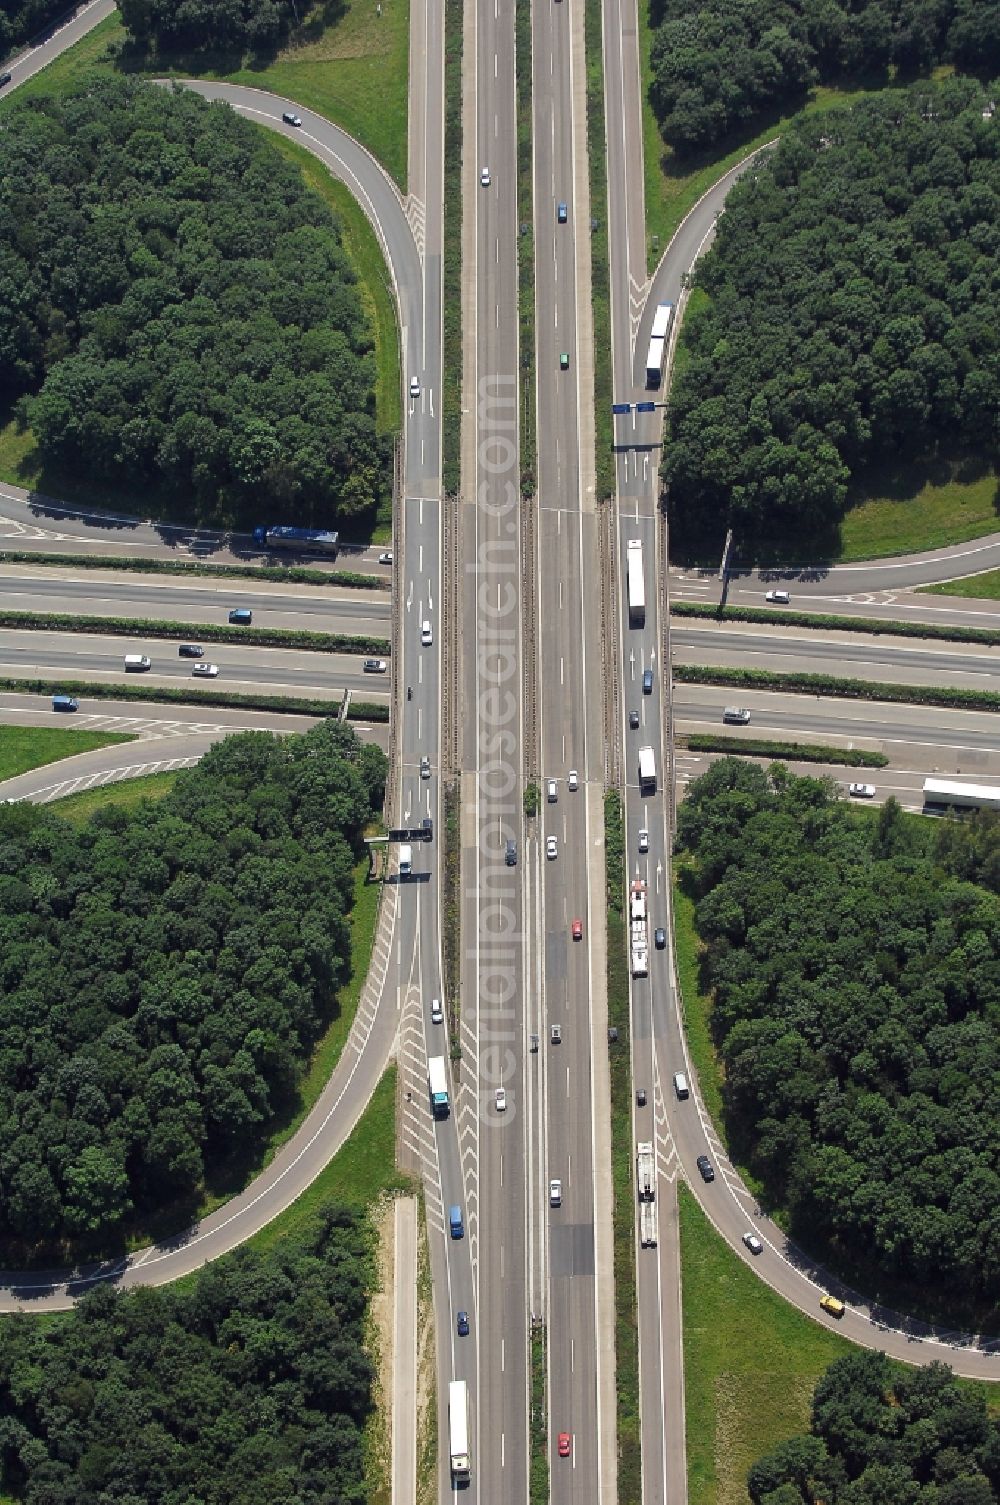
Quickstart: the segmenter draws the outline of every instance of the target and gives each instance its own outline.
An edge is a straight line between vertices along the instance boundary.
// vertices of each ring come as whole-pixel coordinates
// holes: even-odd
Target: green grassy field
[[[989,470],[972,480],[948,476],[924,480],[922,471],[899,474],[889,495],[872,495],[846,513],[841,526],[841,544],[838,559],[846,562],[933,549],[966,541],[1000,530],[1000,481],[995,471]]]
[[[1000,599],[1000,571],[989,571],[981,574],[970,576],[963,579],[922,586],[915,588],[921,592],[977,599],[992,600]]]
[[[134,741],[132,735],[57,728],[2,726],[0,730],[0,781],[6,780],[35,768],[44,766],[72,756],[119,743]]]
[[[738,1505],[746,1500],[746,1472],[755,1459],[778,1442],[808,1428],[812,1394],[817,1379],[832,1361],[853,1347],[837,1333],[801,1314],[755,1276],[714,1230],[687,1187],[679,1187],[689,1505]],[[765,1247],[761,1263],[775,1256]]]
[[[681,998],[687,1043],[704,1103],[719,1133],[723,1136],[722,1090],[723,1072],[712,1041],[709,1025],[710,1001],[699,989],[699,963],[701,944],[694,923],[695,902],[683,890],[678,881],[675,867],[673,891],[674,936],[679,989]]]
[[[59,815],[78,825],[82,825],[99,809],[112,805],[128,809],[133,808],[146,799],[159,799],[171,791],[178,776],[175,771],[139,777],[91,789],[60,799],[55,806]]]

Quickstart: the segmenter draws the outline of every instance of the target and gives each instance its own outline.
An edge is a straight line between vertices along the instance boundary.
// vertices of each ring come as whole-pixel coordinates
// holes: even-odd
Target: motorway
[[[297,588],[255,579],[223,581],[202,577],[181,580],[174,577],[86,569],[75,574],[68,568],[52,566],[35,569],[0,561],[0,596],[7,611],[45,612],[225,625],[231,607],[251,608],[256,627],[336,633],[385,639],[390,635],[391,605],[388,579],[385,590],[349,587]]]
[[[586,583],[601,577],[594,469],[592,330],[586,287],[590,265],[583,9],[553,3],[532,10],[533,194],[537,460],[533,526],[537,709],[531,769],[541,776],[541,802],[536,832],[526,846],[536,912],[532,917],[540,992],[540,1054],[534,1057],[544,1101],[529,1195],[541,1230],[531,1309],[544,1315],[547,1340],[547,1444],[552,1502],[616,1497],[615,1394],[611,1352],[614,1328],[607,1037],[606,964],[602,864],[589,859],[603,844],[603,697],[592,693],[591,676],[601,657],[600,625]],[[561,1181],[561,1205],[553,1207],[546,1188],[553,1177]],[[558,1457],[558,1434],[570,1435],[570,1456]],[[574,920],[582,921],[583,941],[570,938]],[[569,769],[578,773],[578,790],[568,788]],[[551,1045],[552,1025],[561,1029],[561,1044]],[[545,856],[548,840],[555,839],[558,856]],[[558,220],[558,204],[566,204],[565,224]]]

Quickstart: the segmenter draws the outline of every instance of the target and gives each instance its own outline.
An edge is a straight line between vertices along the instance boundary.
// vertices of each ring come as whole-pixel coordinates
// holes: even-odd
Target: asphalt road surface
[[[0,629],[0,677],[25,679],[110,681],[178,688],[222,688],[242,693],[262,692],[294,696],[335,697],[349,689],[355,698],[383,703],[390,692],[389,673],[365,674],[361,656],[206,642],[202,661],[178,657],[177,643],[159,639],[107,637],[89,633],[56,633]],[[124,655],[143,654],[152,660],[149,671],[125,672]],[[193,673],[194,665],[214,663],[219,669],[218,677],[203,677]]]
[[[6,610],[45,612],[225,625],[230,608],[251,608],[255,626],[346,634],[386,640],[390,636],[391,602],[388,593],[365,588],[326,587],[321,589],[206,578],[182,580],[165,576],[87,570],[78,574],[56,567],[34,569],[21,565],[0,563],[0,597]]]

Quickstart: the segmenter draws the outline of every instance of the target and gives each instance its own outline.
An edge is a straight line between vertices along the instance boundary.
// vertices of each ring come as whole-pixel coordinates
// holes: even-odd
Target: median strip
[[[672,672],[674,682],[812,695],[818,697],[841,698],[992,712],[1000,710],[1000,692],[887,683],[837,677],[823,674],[774,672],[767,670],[674,664]]]
[[[841,765],[851,767],[880,768],[888,766],[889,760],[884,753],[859,749],[849,749],[826,745],[763,739],[749,739],[709,734],[692,734],[675,738],[677,745],[698,752],[716,752],[738,756],[754,756],[777,760]]]
[[[617,1040],[609,1052],[610,1069],[615,1307],[615,1352],[616,1372],[619,1505],[639,1505],[641,1498],[641,1466],[635,1248],[632,1155],[629,988],[626,947],[624,825],[621,797],[615,789],[604,795],[607,919],[607,988],[609,1029],[617,1030]]]
[[[1000,630],[877,618],[866,618],[738,606],[717,607],[709,603],[682,601],[671,601],[670,616],[707,619],[719,622],[741,622],[796,627],[820,630],[862,633],[874,636],[893,636],[921,638],[995,646],[1000,644]]]
[[[58,631],[107,635],[259,646],[330,653],[389,656],[391,644],[385,639],[307,631],[256,627],[48,613],[0,611],[0,628],[41,631]]]
[[[0,564],[13,563],[87,570],[114,570],[135,573],[233,579],[271,584],[301,584],[319,586],[333,586],[388,591],[391,583],[385,577],[342,570],[329,572],[303,566],[256,566],[218,565],[182,560],[163,560],[133,557],[124,558],[86,555],[48,554],[2,550],[0,554]]]
[[[124,684],[91,683],[86,681],[0,678],[0,691],[49,696],[56,694],[71,696],[78,699],[126,701],[251,710],[318,717],[340,717],[344,698],[322,699],[277,695],[272,693],[250,694],[226,690],[165,688],[131,682]],[[389,706],[351,700],[346,715],[348,721],[389,722]]]

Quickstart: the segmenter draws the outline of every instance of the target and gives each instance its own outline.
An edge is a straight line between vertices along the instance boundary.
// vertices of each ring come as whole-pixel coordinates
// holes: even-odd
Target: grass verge
[[[725,1141],[722,1089],[724,1072],[712,1040],[710,1020],[711,1000],[701,989],[701,962],[702,946],[695,924],[695,902],[683,883],[683,865],[675,861],[673,877],[673,904],[674,940],[678,987],[688,1049],[704,1103],[716,1128]]]
[[[136,619],[55,613],[0,611],[0,628],[15,630],[88,632],[159,639],[165,638],[317,651],[331,653],[388,654],[391,646],[388,640],[308,631],[173,622],[154,619]]]
[[[1000,631],[956,625],[842,616],[796,611],[746,607],[719,607],[706,603],[678,601],[671,603],[671,616],[699,618],[723,622],[735,621],[821,630],[857,632],[872,636],[895,636],[972,643],[993,646],[1000,644]]]
[[[585,44],[587,95],[588,159],[591,215],[598,227],[591,233],[591,291],[593,314],[595,425],[595,464],[596,498],[599,503],[614,496],[615,484],[613,445],[610,286],[607,216],[608,212],[604,101],[602,14],[601,0],[585,0]]]
[[[975,539],[1000,528],[1000,479],[993,469],[968,479],[961,479],[961,465],[941,462],[933,466],[929,476],[926,462],[897,468],[889,476],[867,475],[866,492],[885,486],[887,495],[870,495],[847,510],[841,522],[838,560],[863,560],[934,549]]]
[[[752,756],[785,761],[806,762],[868,768],[882,768],[888,766],[889,758],[880,752],[820,745],[762,739],[746,739],[708,734],[693,734],[676,738],[678,745],[685,746],[692,751],[717,752],[747,757]]]
[[[51,764],[65,758],[107,746],[136,740],[133,735],[53,728],[2,726],[0,730],[0,783],[34,769]]]
[[[16,563],[44,567],[125,571],[146,574],[161,574],[213,578],[231,578],[278,585],[301,584],[316,586],[334,586],[387,591],[390,583],[384,577],[348,571],[324,571],[310,567],[273,565],[250,566],[215,565],[176,560],[45,554],[2,550],[0,554],[0,564]],[[0,431],[0,447],[5,431]],[[0,461],[0,479],[4,467]]]
[[[531,0],[516,0],[515,12],[517,110],[517,208],[519,224],[518,245],[520,400],[520,455],[522,499],[534,496],[536,487],[536,444],[535,277],[533,198]]]
[[[639,1505],[641,1498],[641,1465],[634,1214],[632,1151],[629,992],[626,949],[624,829],[621,799],[616,789],[605,793],[605,847],[606,853],[608,1025],[618,1030],[617,1044],[610,1050],[611,1132],[614,1205],[613,1224],[615,1301],[615,1342],[618,1454],[618,1499],[621,1505]]]
[[[446,495],[457,495],[460,485],[460,460],[463,357],[462,338],[462,167],[463,145],[462,114],[463,20],[463,0],[445,0],[445,129],[444,152],[444,247],[442,271],[443,319],[442,460],[443,489]]]
[[[59,815],[76,825],[85,824],[97,810],[110,806],[130,809],[147,799],[160,799],[170,792],[180,775],[176,771],[134,777],[60,798],[55,807]]]
[[[544,1327],[540,1321],[533,1329],[531,1335],[531,1361],[529,1505],[546,1505],[549,1499],[548,1424],[546,1400],[546,1335]]]
[[[746,1499],[746,1472],[753,1461],[780,1441],[808,1429],[814,1385],[829,1363],[853,1349],[845,1339],[792,1307],[762,1282],[716,1233],[686,1186],[678,1187],[680,1221],[689,1505],[711,1505]],[[766,1248],[761,1260],[773,1257]]]
[[[443,912],[442,937],[445,997],[451,1036],[455,1042],[459,1037],[460,1013],[461,901],[460,870],[461,857],[460,788],[459,781],[451,781],[444,786],[444,831]]]
[[[821,674],[772,672],[765,670],[675,664],[673,671],[674,682],[808,694],[820,697],[832,697],[994,712],[1000,710],[1000,692],[872,682]]]
[[[966,598],[995,600],[1000,599],[1000,571],[994,570],[960,579],[916,587],[919,592]]]

